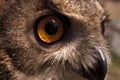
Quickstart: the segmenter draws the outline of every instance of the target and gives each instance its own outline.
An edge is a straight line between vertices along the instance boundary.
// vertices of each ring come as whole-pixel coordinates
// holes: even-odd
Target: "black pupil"
[[[58,27],[57,23],[54,21],[48,21],[50,22],[46,23],[45,28],[44,26],[45,31],[48,35],[52,35],[57,33]]]

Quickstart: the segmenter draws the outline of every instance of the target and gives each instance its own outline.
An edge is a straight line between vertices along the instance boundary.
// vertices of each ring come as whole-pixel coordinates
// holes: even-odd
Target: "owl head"
[[[105,12],[101,5],[96,1],[98,0],[14,0],[8,1],[10,0],[4,2],[6,3],[0,8],[0,48],[1,54],[5,56],[4,63],[6,65],[5,69],[9,71],[9,79],[12,80],[82,80],[86,79],[93,80],[104,80],[106,74],[107,66],[110,60],[109,59],[109,55],[106,40],[105,40],[102,32],[104,32],[104,22],[103,22],[106,18]],[[2,76],[6,75],[4,73],[4,75],[0,74]],[[1,65],[1,60],[0,63]]]

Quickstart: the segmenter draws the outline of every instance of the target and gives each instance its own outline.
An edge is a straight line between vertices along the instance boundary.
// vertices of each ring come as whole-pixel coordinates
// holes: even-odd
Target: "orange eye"
[[[43,18],[39,21],[39,22],[37,26],[37,32],[39,37],[43,42],[48,43],[52,43],[58,40],[62,37],[63,33],[64,28],[63,30],[63,24],[60,19],[57,18],[53,16],[48,16]]]

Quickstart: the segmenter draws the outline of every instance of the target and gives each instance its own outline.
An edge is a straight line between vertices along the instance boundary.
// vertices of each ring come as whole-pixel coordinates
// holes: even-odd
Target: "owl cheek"
[[[96,58],[97,64],[92,64],[95,66],[93,68],[89,67],[88,67],[87,71],[84,67],[80,67],[82,68],[81,70],[73,69],[75,72],[81,75],[82,74],[82,76],[89,80],[104,80],[104,79],[106,75],[107,69],[107,65],[106,56],[105,58],[104,54],[101,49],[97,48],[97,52],[99,57],[98,58],[97,60]],[[82,72],[80,71],[82,70]]]

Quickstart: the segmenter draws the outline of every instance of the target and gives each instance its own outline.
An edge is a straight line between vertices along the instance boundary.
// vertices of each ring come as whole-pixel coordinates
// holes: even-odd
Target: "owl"
[[[97,0],[0,0],[0,56],[0,80],[104,80],[106,75],[108,66],[110,61],[109,52],[108,45],[107,47],[107,42],[104,38],[104,34],[106,15],[104,10]]]

